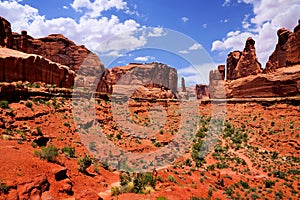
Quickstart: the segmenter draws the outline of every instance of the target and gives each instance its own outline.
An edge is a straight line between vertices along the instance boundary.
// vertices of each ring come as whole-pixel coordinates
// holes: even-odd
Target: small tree
[[[79,171],[83,173],[86,173],[87,172],[86,169],[91,166],[92,162],[92,158],[90,156],[85,154],[85,156],[84,157],[79,159],[78,161],[79,167]]]

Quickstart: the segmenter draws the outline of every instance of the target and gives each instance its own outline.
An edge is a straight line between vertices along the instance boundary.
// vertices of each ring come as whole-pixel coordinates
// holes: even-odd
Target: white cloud
[[[184,23],[188,21],[190,19],[186,17],[182,17],[181,19]]]
[[[207,24],[203,24],[202,26],[205,30],[207,28]]]
[[[184,54],[188,54],[190,52],[186,50],[180,50],[179,53]]]
[[[227,19],[223,19],[225,20],[220,20],[221,23],[226,23],[230,20]]]
[[[244,31],[232,31],[228,33],[226,37],[220,40],[217,40],[212,43],[212,51],[221,50],[221,51],[242,50],[244,47],[245,42],[248,37],[252,37],[256,42],[256,52],[259,60],[262,64],[264,66],[269,57],[274,50],[277,43],[277,37],[276,33],[279,28],[283,27],[292,30],[297,24],[297,22],[300,17],[300,0],[260,0],[262,1],[254,0],[239,0],[238,3],[245,3],[253,5],[253,15],[252,19],[250,14],[246,15],[241,24]],[[225,1],[227,5],[231,1],[226,1]]]
[[[210,70],[216,69],[217,65],[216,65],[213,63],[204,63],[204,64],[192,66],[189,66],[182,68],[177,69],[179,77],[184,77],[185,79],[186,85],[189,86],[201,83],[202,84],[208,84],[209,82],[209,80],[208,79]]]
[[[69,9],[69,7],[64,5],[63,8],[63,9],[67,9],[65,10]]]
[[[194,43],[193,45],[189,47],[189,51],[190,49],[191,51],[200,49],[202,46],[198,43]]]
[[[195,51],[203,47],[202,46],[202,45],[198,43],[195,43],[191,46],[187,48],[189,49],[185,50],[180,50],[179,53],[183,54],[187,54],[191,52],[191,51]]]
[[[223,4],[221,5],[224,6],[222,7],[229,6],[231,2],[231,0],[225,0]]]
[[[95,0],[92,2],[89,0],[74,0],[71,6],[75,11],[80,12],[85,12],[85,16],[89,17],[94,18],[101,16],[101,13],[104,11],[111,10],[109,9],[115,8],[118,10],[128,9],[127,8],[127,3],[122,0]]]
[[[23,30],[27,30],[28,34],[34,37],[43,37],[52,33],[61,33],[78,44],[83,44],[92,50],[99,50],[108,52],[112,55],[116,56],[119,55],[115,51],[126,48],[131,49],[143,46],[146,42],[146,38],[142,36],[136,37],[134,36],[134,32],[140,29],[140,25],[135,21],[131,19],[121,21],[117,16],[113,15],[111,17],[89,18],[85,16],[76,21],[71,18],[55,18],[48,20],[45,16],[41,16],[36,8],[34,8],[28,5],[23,5],[16,1],[0,1],[0,11],[1,15],[11,22],[13,31],[20,32]],[[79,7],[91,2],[89,1],[79,1],[75,0],[74,3]],[[117,2],[122,2],[120,1],[108,1],[106,8]],[[116,8],[120,8],[121,4],[119,6],[115,4]],[[109,38],[113,38],[113,40],[108,40]],[[100,2],[101,1],[96,1],[93,3]]]
[[[137,61],[142,62],[147,62],[147,61],[155,59],[154,57],[150,56],[146,56],[142,57],[137,57],[133,60]]]
[[[153,27],[153,31],[148,33],[148,37],[160,37],[166,34],[163,29],[164,28],[159,27],[155,27],[154,29]]]

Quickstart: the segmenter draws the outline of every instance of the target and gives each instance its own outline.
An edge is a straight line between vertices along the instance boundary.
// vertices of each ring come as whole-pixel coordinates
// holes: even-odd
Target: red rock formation
[[[196,84],[196,87],[195,87],[197,99],[204,99],[202,98],[207,97],[211,96],[209,94],[209,89],[208,85],[198,84]]]
[[[73,85],[75,76],[75,72],[71,70],[66,66],[61,65],[53,62],[40,56],[32,54],[28,54],[6,48],[0,48],[0,81],[5,82],[21,81],[38,82],[44,82],[50,84],[54,84],[60,87],[64,87],[69,88]]]
[[[164,64],[160,63],[152,62],[154,63],[145,64],[131,63],[127,66],[123,66],[115,67],[110,70],[105,70],[104,74],[99,83],[96,91],[112,93],[112,85],[148,85],[151,83],[162,86],[166,89],[170,89],[174,92],[177,92],[177,85],[178,77],[176,69],[170,67]]]
[[[234,51],[229,54],[227,60],[227,80],[233,80],[251,75],[254,75],[262,73],[261,65],[258,61],[257,59],[254,44],[255,46],[255,41],[250,37],[249,37],[246,42],[243,52],[238,51]]]
[[[2,17],[0,17],[0,46],[10,48],[12,47],[12,36],[11,25],[7,20]]]
[[[266,73],[271,73],[277,70],[278,68],[291,66],[296,64],[300,64],[300,20],[299,20],[297,25],[294,30],[294,32],[292,32],[284,28],[282,28],[277,31],[278,39],[278,43],[276,46],[275,50],[269,58],[264,71]]]
[[[254,97],[258,98],[263,97],[281,97],[294,96],[300,94],[300,65],[296,65],[292,67],[277,69],[277,71],[272,73],[265,74],[261,74],[254,76],[250,76],[227,82],[225,86],[227,95],[226,93],[227,98],[247,98]]]
[[[84,46],[83,45],[79,46],[64,36],[60,34],[52,34],[48,36],[41,38],[36,39],[28,35],[26,31],[22,31],[21,35],[18,33],[12,33],[10,23],[4,18],[0,17],[0,46],[10,48],[30,54],[35,54],[40,55],[52,61],[70,67],[73,71],[78,71],[81,65],[89,55],[90,58],[92,56],[99,60],[96,54],[93,53]]]
[[[222,66],[218,66],[218,70],[211,70],[209,76],[209,88],[208,86],[209,94],[210,98],[225,98],[225,95],[224,90],[225,92],[224,85],[224,70]]]

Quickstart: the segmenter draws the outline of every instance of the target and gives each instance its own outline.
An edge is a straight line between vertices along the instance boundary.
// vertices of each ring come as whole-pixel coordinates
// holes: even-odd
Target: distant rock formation
[[[175,94],[177,91],[177,85],[178,79],[177,70],[166,65],[161,63],[153,62],[154,63],[143,64],[135,63],[131,63],[126,66],[121,66],[115,67],[110,70],[106,69],[103,76],[98,84],[97,91],[111,93],[112,91],[112,86],[117,84],[120,85],[148,85],[152,83],[154,84],[151,86],[162,87],[168,90],[172,90]]]
[[[50,84],[54,84],[59,87],[69,88],[74,85],[75,72],[71,70],[66,66],[61,65],[57,63],[53,62],[38,55],[22,53],[22,52],[6,48],[0,48],[0,81],[3,82],[26,81],[33,82],[44,82]]]
[[[196,84],[195,91],[196,89],[196,95],[197,99],[204,99],[206,96],[207,98],[211,95],[209,93],[209,89],[208,85],[200,84]]]
[[[256,56],[255,47],[255,41],[250,37],[249,37],[246,42],[243,52],[237,51],[230,52],[227,59],[227,80],[233,80],[251,75],[254,75],[262,73],[262,70],[261,65],[258,61]]]
[[[225,98],[225,95],[224,90],[225,92],[224,85],[224,80],[225,72],[224,65],[219,65],[217,70],[211,70],[209,76],[209,84],[208,89],[210,98]]]
[[[181,89],[182,87],[181,91],[183,92],[186,92],[185,80],[183,76],[181,79]]]
[[[269,58],[264,71],[266,73],[271,73],[275,71],[280,68],[285,67],[294,66],[292,65],[300,64],[300,21],[299,19],[298,24],[294,29],[294,33],[284,28],[279,29],[277,32],[278,38],[278,42],[276,46],[275,50]]]

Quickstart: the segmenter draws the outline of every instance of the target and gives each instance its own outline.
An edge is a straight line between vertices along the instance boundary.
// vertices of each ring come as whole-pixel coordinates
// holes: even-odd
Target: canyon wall
[[[14,50],[6,48],[0,48],[0,82],[28,81],[31,82],[44,82],[50,84],[54,84],[60,87],[64,87],[69,88],[74,85],[75,72],[71,70],[66,66],[53,62],[38,55],[32,54],[28,54]]]

